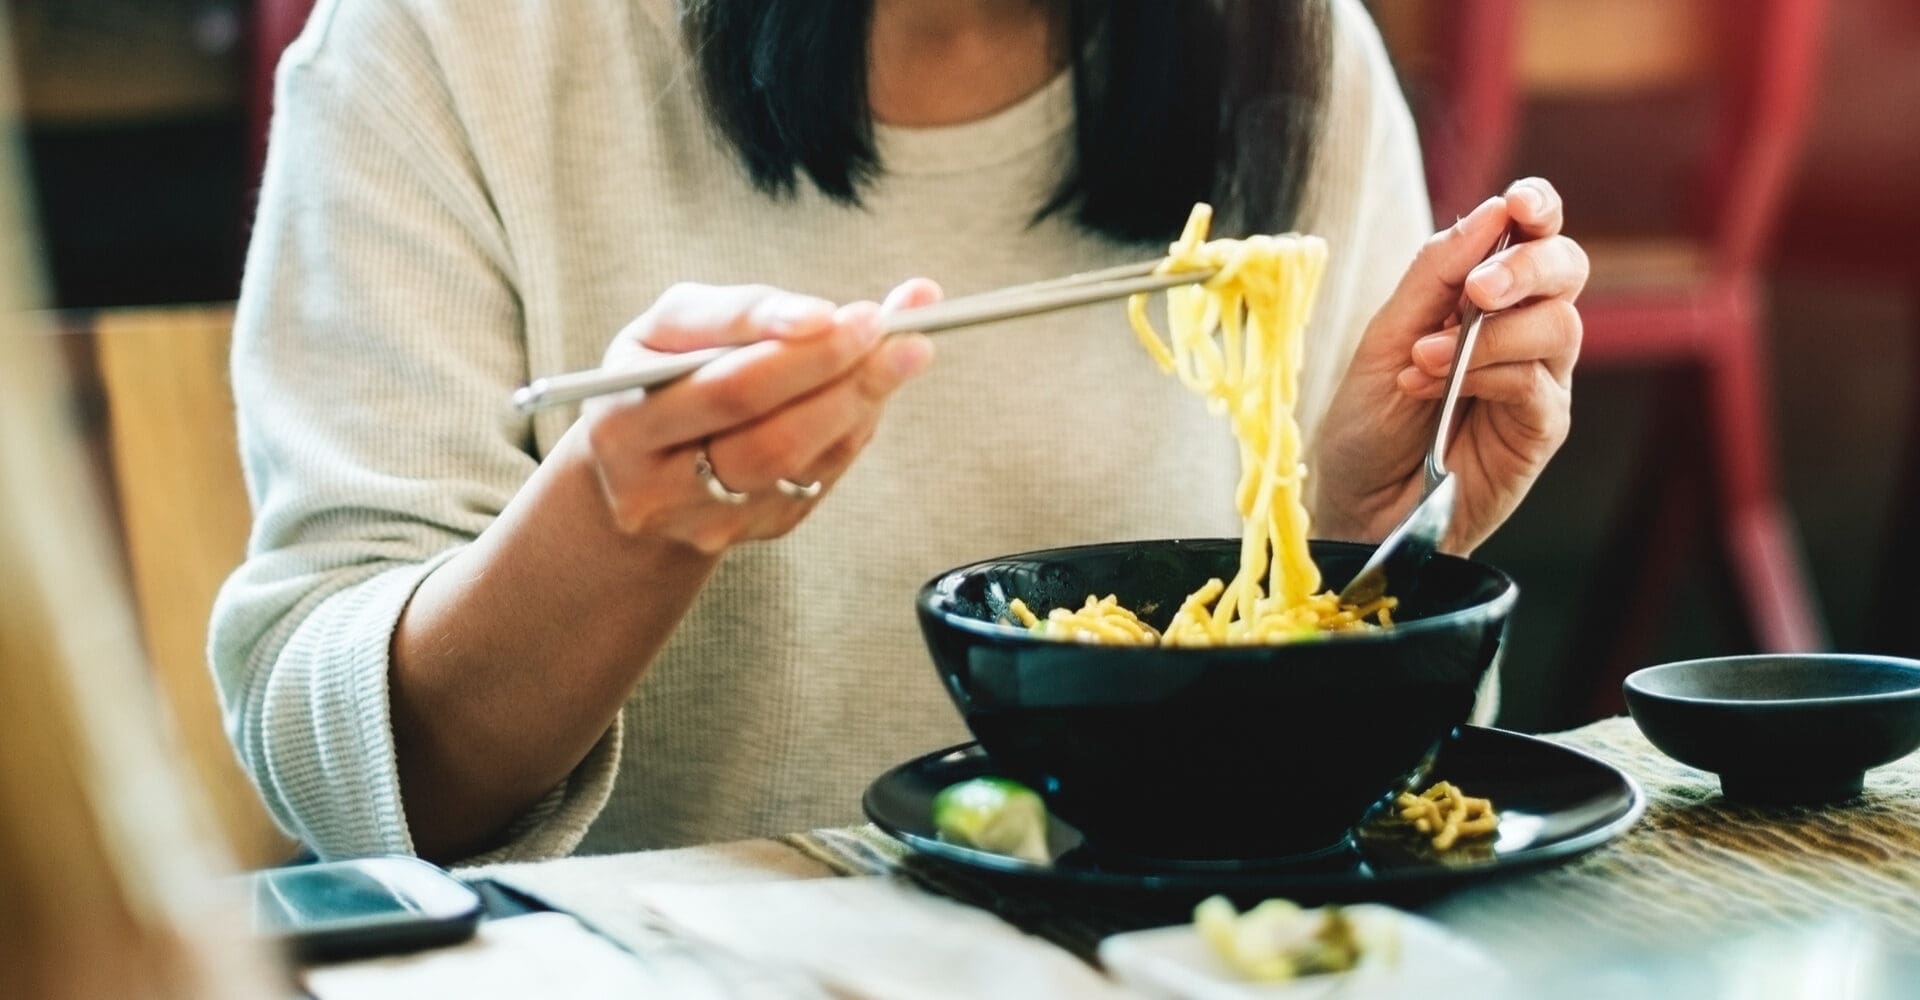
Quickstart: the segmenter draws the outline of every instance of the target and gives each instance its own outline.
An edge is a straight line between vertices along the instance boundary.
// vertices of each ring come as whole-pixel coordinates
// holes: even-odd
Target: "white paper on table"
[[[1364,953],[1356,969],[1344,974],[1317,975],[1280,983],[1251,982],[1240,977],[1212,951],[1190,924],[1116,935],[1101,942],[1099,960],[1118,981],[1145,995],[1166,1000],[1368,1000],[1429,995],[1439,983],[1449,995],[1482,996],[1502,982],[1505,974],[1483,950],[1431,921],[1390,907],[1368,904],[1343,908],[1365,939],[1394,939],[1396,947]]]
[[[1130,996],[1092,968],[1052,943],[1025,933],[990,913],[916,889],[896,877],[872,876],[749,884],[635,886],[632,893],[663,931],[684,936],[770,966],[799,969],[839,996],[893,1000],[916,998],[1114,998]]]
[[[793,981],[757,974],[743,967],[724,975],[709,963],[640,960],[564,913],[541,913],[483,922],[472,941],[440,949],[313,968],[303,976],[306,989],[319,1000],[418,1000],[429,997],[459,997],[465,1000],[585,1000],[612,997],[669,996],[680,998],[796,997]]]

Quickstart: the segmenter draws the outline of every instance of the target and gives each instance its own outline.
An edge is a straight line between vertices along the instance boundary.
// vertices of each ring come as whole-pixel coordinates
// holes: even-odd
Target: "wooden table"
[[[1839,957],[1899,972],[1888,984],[1912,983],[1920,936],[1920,754],[1872,773],[1862,798],[1834,807],[1761,809],[1726,802],[1712,776],[1682,766],[1655,752],[1627,719],[1611,719],[1552,738],[1612,761],[1635,778],[1649,796],[1647,817],[1620,840],[1561,867],[1467,889],[1422,907],[1421,912],[1482,947],[1514,973],[1512,996],[1534,995],[1578,970],[1590,996],[1693,995],[1742,975],[1791,976]],[[634,980],[664,996],[920,995],[1132,996],[1086,961],[1102,936],[1155,920],[1124,909],[1009,897],[913,856],[872,828],[850,828],[696,848],[495,867],[472,871],[566,911],[623,948]],[[384,966],[398,976],[414,958]]]

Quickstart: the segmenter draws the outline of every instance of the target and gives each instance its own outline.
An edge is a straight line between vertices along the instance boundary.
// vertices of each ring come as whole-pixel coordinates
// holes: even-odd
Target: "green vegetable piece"
[[[1035,791],[1017,782],[999,777],[980,777],[949,786],[935,796],[932,806],[932,819],[940,838],[960,845],[1040,863],[1051,861],[1046,841],[1048,817],[1044,803]]]

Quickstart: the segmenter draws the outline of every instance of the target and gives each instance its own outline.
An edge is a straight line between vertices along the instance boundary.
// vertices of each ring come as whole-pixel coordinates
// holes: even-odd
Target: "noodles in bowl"
[[[1208,284],[1169,293],[1170,340],[1162,341],[1135,302],[1135,321],[1155,358],[1227,419],[1239,445],[1241,538],[1108,543],[1006,556],[949,570],[923,587],[916,610],[944,688],[993,762],[995,773],[1038,791],[1054,814],[1076,826],[1101,856],[1202,861],[1299,858],[1339,847],[1369,806],[1400,790],[1449,731],[1468,719],[1517,594],[1512,582],[1495,568],[1438,554],[1390,602],[1344,609],[1322,583],[1352,578],[1373,546],[1308,540],[1300,433],[1294,417],[1303,334],[1326,252],[1309,236],[1207,242],[1208,211],[1200,205],[1167,267],[1219,267]]]
[[[1242,550],[1237,539],[1188,539],[1105,543],[1002,556],[948,570],[923,587],[916,605],[920,626],[944,689],[993,761],[994,773],[1039,790],[1049,808],[1104,851],[1162,859],[1287,858],[1339,843],[1370,805],[1397,790],[1444,735],[1468,719],[1518,593],[1499,570],[1471,560],[1437,554],[1411,583],[1390,627],[1321,633],[1311,641],[1214,645],[1115,644],[1061,641],[1004,625],[1015,597],[1046,607],[1083,601],[1088,592],[1111,593],[1150,627],[1165,628],[1195,581],[1231,574]],[[1309,551],[1332,581],[1357,573],[1372,546],[1314,540]]]

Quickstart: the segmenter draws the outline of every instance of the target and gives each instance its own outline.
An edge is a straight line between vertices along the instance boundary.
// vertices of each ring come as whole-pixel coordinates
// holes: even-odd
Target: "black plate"
[[[1408,848],[1404,839],[1362,833],[1343,851],[1286,865],[1236,862],[1166,862],[1101,855],[1083,845],[1079,832],[1055,817],[1049,832],[1051,864],[1034,863],[939,841],[930,817],[933,796],[953,783],[993,773],[992,762],[978,745],[971,743],[925,755],[886,772],[870,786],[864,798],[865,813],[879,828],[926,857],[1006,884],[1045,890],[1173,894],[1183,897],[1222,893],[1242,899],[1281,895],[1304,901],[1408,898],[1433,894],[1459,885],[1563,862],[1618,837],[1638,820],[1645,808],[1644,795],[1631,778],[1605,762],[1550,741],[1496,729],[1463,726],[1443,743],[1430,774],[1493,801],[1501,816],[1498,838],[1477,857],[1458,855],[1440,860]],[[1276,776],[1272,794],[1285,795],[1285,776]]]

